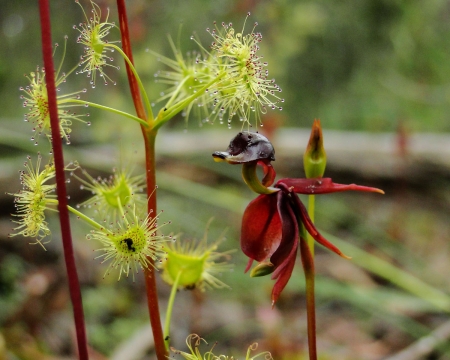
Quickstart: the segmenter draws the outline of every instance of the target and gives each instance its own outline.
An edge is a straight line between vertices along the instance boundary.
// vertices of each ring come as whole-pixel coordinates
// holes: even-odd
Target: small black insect
[[[136,250],[134,246],[133,245],[133,240],[129,238],[122,240],[122,242],[126,243],[128,250],[132,251],[133,252],[137,251]]]

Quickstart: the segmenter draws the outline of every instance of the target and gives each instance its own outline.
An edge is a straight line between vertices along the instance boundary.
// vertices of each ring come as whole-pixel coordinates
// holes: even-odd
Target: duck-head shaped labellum
[[[258,161],[262,161],[268,163],[275,160],[275,151],[270,141],[264,136],[258,133],[244,132],[240,132],[232,139],[226,151],[222,152],[217,151],[213,153],[213,157],[216,162],[225,161],[231,164],[241,164]]]

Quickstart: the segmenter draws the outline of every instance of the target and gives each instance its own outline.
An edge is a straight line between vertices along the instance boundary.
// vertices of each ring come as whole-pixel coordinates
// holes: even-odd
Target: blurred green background
[[[154,73],[163,66],[146,49],[171,57],[167,34],[180,43],[183,53],[198,47],[189,38],[195,32],[206,47],[212,40],[206,30],[214,22],[231,22],[240,30],[248,11],[252,12],[245,29],[250,32],[255,21],[263,35],[260,52],[268,63],[269,74],[283,90],[283,110],[267,114],[264,126],[278,153],[274,165],[280,177],[303,177],[302,155],[313,118],[321,118],[329,160],[326,174],[338,182],[377,186],[386,190],[386,196],[346,193],[317,198],[317,224],[340,248],[354,259],[348,262],[318,248],[317,253],[317,297],[318,343],[320,359],[389,359],[393,360],[450,359],[450,292],[449,162],[450,52],[450,0],[255,1],[139,0],[127,2],[135,62],[152,99],[157,99],[165,87],[154,83]],[[18,237],[7,238],[12,229],[13,197],[8,194],[20,190],[18,175],[27,154],[35,157],[37,150],[48,156],[48,141],[43,138],[34,147],[30,124],[23,122],[24,111],[19,88],[28,84],[23,75],[42,65],[37,3],[33,1],[0,1],[0,36],[0,152],[1,205],[0,234],[0,359],[58,359],[74,357],[72,322],[57,220],[54,216],[47,217],[54,232],[47,253]],[[270,293],[273,282],[268,278],[251,279],[242,273],[247,259],[238,251],[233,255],[234,271],[221,277],[233,290],[219,290],[202,293],[183,291],[177,296],[173,327],[173,346],[185,351],[184,339],[190,332],[197,332],[211,344],[218,341],[215,352],[242,357],[247,347],[256,340],[261,351],[270,350],[276,359],[307,359],[303,272],[299,263],[275,310],[270,310]],[[186,126],[181,115],[162,130],[158,138],[158,203],[164,218],[173,220],[170,231],[183,234],[181,239],[200,239],[210,218],[215,217],[207,236],[212,243],[227,228],[222,250],[239,248],[240,216],[253,195],[242,183],[239,167],[212,163],[211,151],[224,150],[239,127],[227,131],[226,126],[199,127],[195,118]],[[143,278],[116,280],[115,274],[103,279],[105,265],[91,259],[98,245],[84,240],[89,229],[74,219],[73,227],[93,359],[152,359]],[[139,127],[130,121],[89,108],[91,126],[73,124],[72,146],[66,147],[66,160],[78,160],[92,175],[107,176],[113,167],[131,168],[135,174],[142,172],[143,153]],[[84,75],[71,75],[61,89],[66,92],[89,88],[84,99],[134,113],[124,71],[106,70],[118,85],[90,87]],[[53,41],[62,45],[66,34],[69,38],[63,70],[71,69],[83,53],[73,26],[83,20],[81,9],[73,0],[52,1]],[[73,205],[90,195],[79,191],[79,184],[73,179],[68,187]],[[430,333],[442,338],[427,349],[414,346]],[[109,5],[111,22],[117,20],[114,1],[98,1],[105,15]],[[164,310],[170,288],[161,282],[161,305]],[[62,55],[61,45],[54,56],[57,64]],[[112,31],[108,39],[119,39],[119,31]],[[116,57],[115,62],[123,68],[123,61]]]

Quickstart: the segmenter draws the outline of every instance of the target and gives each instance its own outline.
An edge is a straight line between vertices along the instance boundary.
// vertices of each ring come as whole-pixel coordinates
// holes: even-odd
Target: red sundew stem
[[[75,262],[67,203],[67,196],[64,169],[64,162],[58,115],[53,56],[51,33],[50,11],[48,0],[39,0],[39,2],[43,57],[46,76],[46,81],[52,140],[52,145],[54,157],[56,185],[56,189],[58,198],[58,207],[65,261],[68,278],[69,289],[73,310],[75,325],[79,359],[84,360],[89,359],[88,352],[85,326],[81,292]]]
[[[169,356],[165,345],[158,300],[158,294],[157,290],[154,263],[153,259],[149,258],[152,265],[145,269],[145,276],[148,308],[155,345],[155,350],[158,360],[165,360]],[[157,208],[156,195],[151,193],[156,187],[155,164],[155,148],[156,132],[147,131],[141,126],[145,140],[146,162],[147,191],[148,201],[148,212],[153,217],[157,216]]]
[[[147,192],[148,202],[148,213],[152,216],[156,216],[157,210],[156,195],[152,194],[156,188],[155,159],[155,143],[157,131],[152,128],[154,120],[151,113],[148,115],[152,118],[148,118],[145,112],[137,81],[128,64],[125,62],[131,94],[138,117],[148,122],[150,127],[146,128],[141,125],[142,134],[144,139],[146,159],[145,161],[146,167]],[[169,356],[165,346],[159,307],[154,264],[153,259],[149,258],[150,266],[145,271],[145,276],[147,299],[149,315],[155,344],[155,350],[158,360],[164,360]],[[117,0],[117,4],[122,44],[122,49],[133,65],[133,60],[131,44],[129,35],[126,8],[124,0]]]
[[[121,36],[122,46],[123,51],[127,56],[131,63],[134,64],[128,26],[126,8],[124,0],[117,0],[117,4],[119,20]],[[125,61],[126,68],[131,94],[134,104],[136,111],[138,117],[144,120],[147,120],[147,116],[145,112],[139,89],[139,86],[137,81],[127,62]]]

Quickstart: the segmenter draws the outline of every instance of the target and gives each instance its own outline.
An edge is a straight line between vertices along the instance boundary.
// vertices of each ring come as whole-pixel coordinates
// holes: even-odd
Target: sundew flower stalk
[[[52,138],[52,146],[54,157],[56,185],[57,185],[58,206],[60,223],[64,253],[64,257],[67,271],[69,287],[75,323],[78,355],[79,359],[84,360],[89,358],[88,352],[81,293],[80,286],[76,269],[67,204],[67,196],[64,172],[64,161],[61,141],[56,140],[60,138],[60,127],[58,119],[58,111],[54,67],[53,62],[51,33],[50,10],[48,0],[40,0],[39,3],[42,43],[43,56],[45,69],[47,69],[47,79],[46,83],[47,87],[48,105]]]
[[[151,192],[156,188],[155,159],[155,143],[157,132],[154,128],[154,121],[151,106],[148,110],[148,114],[146,114],[141,96],[139,84],[136,74],[132,71],[133,59],[131,45],[128,28],[125,0],[117,0],[117,5],[121,35],[123,52],[129,60],[126,64],[127,75],[133,101],[137,116],[148,123],[150,127],[141,126],[145,147],[145,162],[146,172],[148,201],[147,210],[148,214],[157,214],[156,195],[151,197]],[[145,275],[147,301],[153,337],[155,345],[155,350],[158,360],[162,360],[166,359],[168,352],[165,345],[159,307],[154,266],[150,266],[144,269]],[[149,258],[150,264],[154,264],[153,259]]]

